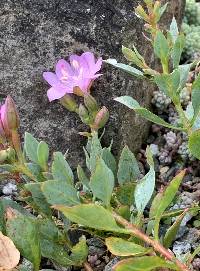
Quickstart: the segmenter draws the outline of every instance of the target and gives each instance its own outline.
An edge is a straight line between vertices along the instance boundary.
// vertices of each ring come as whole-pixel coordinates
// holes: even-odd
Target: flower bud
[[[83,123],[88,124],[90,123],[90,119],[88,111],[85,106],[84,106],[81,104],[80,103],[79,110],[79,115],[81,119],[83,122]]]
[[[109,118],[109,112],[108,110],[104,105],[99,112],[97,114],[95,118],[94,125],[93,124],[95,130],[96,128],[97,130],[105,126],[105,125]]]
[[[0,153],[0,163],[2,163],[6,161],[7,160],[11,160],[12,158],[12,161],[15,156],[15,152],[13,148],[7,148],[9,149],[1,150]]]
[[[69,95],[67,94],[61,98],[60,101],[63,106],[67,109],[72,112],[76,112],[76,111],[78,108],[78,106],[75,100]]]
[[[19,127],[19,118],[17,110],[14,102],[11,96],[7,96],[6,101],[5,99],[5,103],[1,108],[1,119],[6,136],[10,136],[12,130],[17,130]]]
[[[91,111],[92,113],[97,111],[98,109],[98,105],[94,97],[93,97],[88,93],[84,95],[84,103],[90,113]]]

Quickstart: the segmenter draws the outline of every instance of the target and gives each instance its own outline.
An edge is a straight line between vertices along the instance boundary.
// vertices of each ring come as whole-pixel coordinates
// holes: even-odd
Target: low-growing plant
[[[25,133],[24,146],[22,150],[18,131],[19,125],[19,117],[14,103],[11,97],[7,97],[5,103],[1,108],[0,135],[1,133],[0,167],[2,171],[0,175],[2,179],[13,178],[18,182],[20,192],[18,199],[22,204],[6,199],[0,199],[0,231],[12,240],[22,256],[32,262],[35,271],[40,269],[41,256],[64,267],[72,265],[78,267],[84,266],[86,270],[93,270],[87,261],[88,249],[86,239],[83,235],[77,244],[72,244],[69,235],[69,228],[80,228],[92,235],[99,236],[105,243],[109,251],[122,259],[112,269],[117,271],[138,270],[153,270],[160,268],[175,270],[190,270],[190,263],[200,249],[198,248],[184,260],[177,259],[169,248],[175,238],[185,214],[189,212],[197,212],[200,206],[194,206],[186,209],[170,210],[170,206],[173,202],[185,174],[185,170],[180,171],[169,183],[167,187],[155,195],[155,188],[156,176],[154,168],[154,161],[150,147],[146,148],[146,156],[149,167],[148,172],[142,177],[135,155],[125,145],[117,162],[111,151],[112,144],[108,147],[101,146],[99,130],[105,126],[109,115],[108,110],[104,105],[101,109],[89,92],[93,80],[100,76],[99,72],[102,62],[101,58],[96,62],[92,53],[86,52],[80,56],[74,55],[70,57],[70,64],[64,60],[60,60],[56,66],[56,73],[45,72],[44,77],[52,87],[48,91],[48,96],[50,101],[57,99],[69,110],[78,114],[83,122],[91,129],[80,133],[89,139],[84,150],[86,161],[86,169],[78,165],[76,175],[72,170],[61,152],[54,152],[51,160],[49,156],[49,147],[44,141],[40,142],[29,133]],[[104,61],[142,80],[149,80],[157,85],[160,90],[172,100],[180,118],[178,126],[173,126],[143,107],[135,100],[127,95],[114,99],[127,106],[141,116],[157,124],[187,133],[189,137],[189,147],[193,156],[200,160],[200,131],[199,122],[200,100],[200,74],[195,80],[192,86],[192,102],[185,112],[181,105],[180,98],[181,90],[185,87],[189,73],[196,63],[179,65],[184,45],[184,35],[179,32],[175,18],[173,18],[169,31],[161,30],[158,23],[167,6],[161,6],[160,1],[145,0],[145,9],[140,4],[136,9],[136,15],[145,20],[146,40],[151,43],[156,57],[160,60],[162,71],[157,71],[148,65],[143,57],[133,44],[133,50],[122,46],[122,51],[130,65],[119,63],[114,59]],[[175,218],[175,220],[165,233],[160,231],[160,225],[164,218]],[[82,103],[78,104],[71,94],[79,95]],[[30,211],[23,207],[23,202],[30,207]]]

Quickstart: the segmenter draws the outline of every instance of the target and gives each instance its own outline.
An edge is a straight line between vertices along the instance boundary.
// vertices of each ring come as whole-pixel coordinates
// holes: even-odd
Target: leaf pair
[[[24,147],[26,154],[31,161],[37,164],[45,171],[46,171],[48,167],[47,162],[48,164],[49,154],[49,148],[47,144],[44,141],[38,142],[31,134],[26,132],[25,134]]]

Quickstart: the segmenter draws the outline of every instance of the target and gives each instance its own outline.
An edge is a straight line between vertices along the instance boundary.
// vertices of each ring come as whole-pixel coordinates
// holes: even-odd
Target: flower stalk
[[[145,234],[134,225],[129,222],[115,212],[112,212],[112,214],[116,221],[127,229],[130,230],[132,234],[151,246],[153,247],[156,252],[160,253],[163,257],[172,262],[176,264],[179,269],[183,271],[190,271],[188,267],[177,259],[173,253],[162,246],[159,242],[152,239]]]

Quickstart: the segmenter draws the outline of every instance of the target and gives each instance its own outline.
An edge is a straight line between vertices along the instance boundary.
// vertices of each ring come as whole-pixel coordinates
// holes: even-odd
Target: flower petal
[[[56,65],[56,74],[59,79],[60,79],[64,76],[71,76],[73,75],[73,71],[69,63],[63,59],[62,59],[58,61]]]
[[[50,102],[54,100],[62,98],[66,93],[73,93],[73,88],[71,87],[66,86],[66,87],[61,85],[57,85],[57,86],[52,87],[47,91],[47,95],[48,97]]]
[[[57,77],[54,73],[50,72],[44,72],[43,74],[43,78],[52,86],[53,86],[59,83],[59,81]]]
[[[87,63],[89,69],[89,73],[91,77],[92,76],[101,69],[102,63],[102,58],[99,58],[97,62],[95,64],[95,58],[93,53],[89,52],[86,52],[81,55],[81,56]]]

